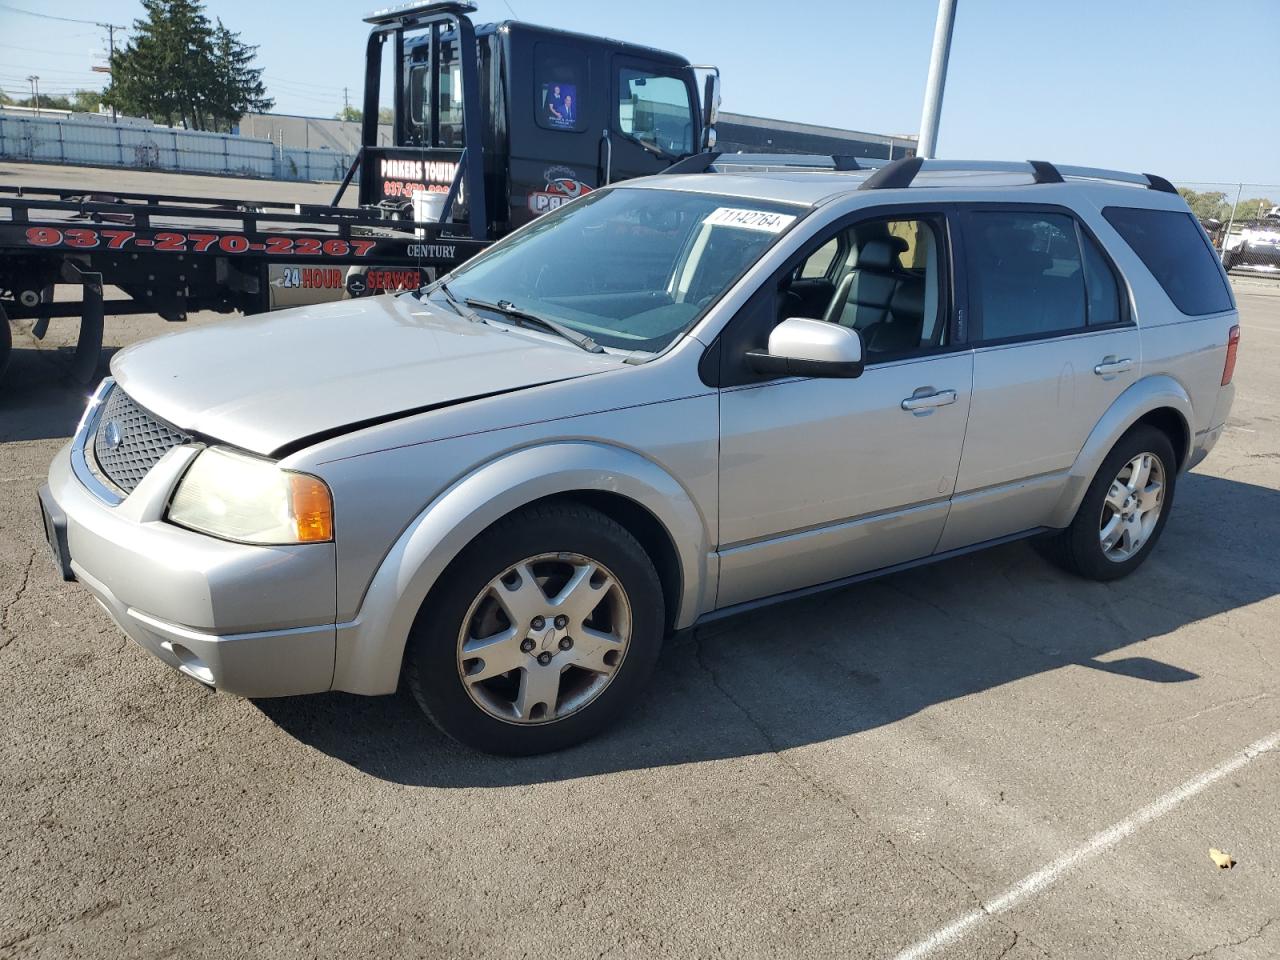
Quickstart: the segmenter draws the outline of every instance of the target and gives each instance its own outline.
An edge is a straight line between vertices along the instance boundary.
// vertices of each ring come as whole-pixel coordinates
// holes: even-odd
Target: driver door
[[[697,135],[696,108],[691,72],[674,64],[668,65],[615,54],[611,68],[611,127],[601,146],[601,164],[609,182],[659,173],[677,160],[696,152]]]
[[[842,228],[843,236],[818,238],[797,266],[761,290],[722,334],[720,465],[720,573],[717,607],[722,608],[926,557],[934,552],[946,522],[961,457],[972,391],[973,356],[956,338],[956,297],[952,282],[948,216],[937,209],[883,219],[868,218]],[[742,372],[733,362],[747,349],[763,349],[772,326],[786,317],[818,313],[805,299],[823,276],[834,281],[834,293],[819,319],[855,328],[863,338],[865,370],[858,378],[765,377]]]

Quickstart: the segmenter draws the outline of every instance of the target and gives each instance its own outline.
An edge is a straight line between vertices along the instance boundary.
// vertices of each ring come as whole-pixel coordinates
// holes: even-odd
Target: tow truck
[[[304,303],[418,287],[462,263],[505,234],[585,192],[619,180],[652,174],[714,147],[720,72],[666,51],[514,21],[475,26],[471,2],[432,2],[391,8],[368,15],[361,146],[329,205],[228,200],[140,193],[98,192],[0,185],[0,379],[11,352],[10,320],[34,320],[32,335],[42,339],[52,318],[79,317],[80,330],[69,374],[83,384],[98,372],[106,315],[153,313],[175,322],[198,310],[251,313]],[[377,145],[383,57],[389,51],[394,123],[392,146]],[[80,286],[79,301],[55,297],[59,285]],[[356,207],[340,205],[354,182],[359,197]],[[104,297],[109,286],[124,295]]]

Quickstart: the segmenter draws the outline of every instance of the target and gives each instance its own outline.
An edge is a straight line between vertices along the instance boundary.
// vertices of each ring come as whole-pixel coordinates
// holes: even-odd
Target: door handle
[[[953,388],[923,395],[914,395],[901,401],[901,409],[908,412],[916,413],[955,403],[957,399],[957,393]]]
[[[605,155],[603,177],[603,185],[607,185],[611,183],[612,176],[612,143],[609,129],[604,129],[601,139]]]
[[[1131,358],[1117,359],[1114,356],[1106,357],[1105,359],[1094,367],[1094,374],[1104,377],[1108,377],[1129,371],[1133,365]]]

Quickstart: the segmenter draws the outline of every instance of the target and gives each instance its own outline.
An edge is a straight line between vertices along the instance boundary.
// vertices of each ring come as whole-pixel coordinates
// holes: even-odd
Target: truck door
[[[676,161],[697,152],[699,128],[692,72],[686,67],[614,54],[611,66],[611,128],[602,143],[604,179],[609,182],[658,173]]]

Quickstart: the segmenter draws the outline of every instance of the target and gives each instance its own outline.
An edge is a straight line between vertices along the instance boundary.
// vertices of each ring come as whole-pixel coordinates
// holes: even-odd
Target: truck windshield
[[[680,191],[620,187],[596,192],[543,217],[463,266],[447,280],[452,297],[512,305],[522,311],[551,319],[587,335],[607,348],[657,352],[684,333],[804,212],[804,207]]]

